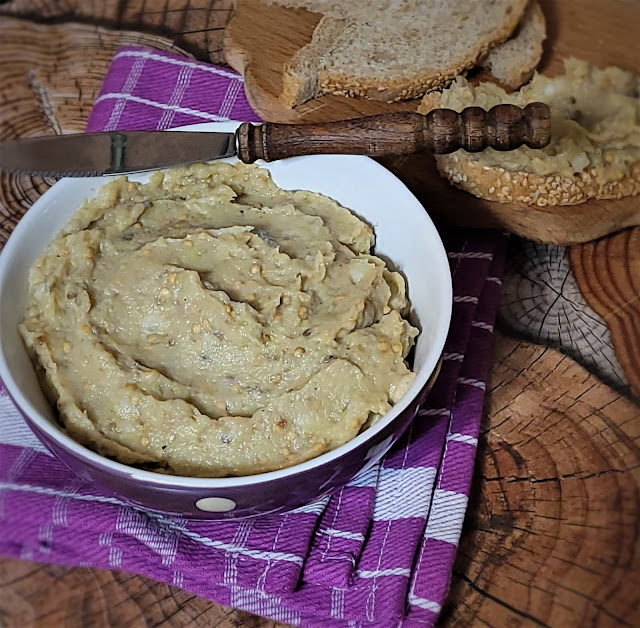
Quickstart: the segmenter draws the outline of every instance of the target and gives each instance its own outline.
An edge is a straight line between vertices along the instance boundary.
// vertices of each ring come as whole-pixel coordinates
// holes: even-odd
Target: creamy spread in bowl
[[[404,279],[371,254],[373,230],[359,218],[327,197],[309,192],[279,190],[264,168],[219,162],[156,173],[146,185],[115,179],[82,207],[31,270],[28,309],[20,330],[51,401],[56,404],[61,421],[70,436],[97,452],[128,464],[139,464],[181,475],[211,477],[254,474],[291,466],[342,445],[389,410],[411,385],[414,377],[404,361],[418,331],[403,318],[407,307]]]

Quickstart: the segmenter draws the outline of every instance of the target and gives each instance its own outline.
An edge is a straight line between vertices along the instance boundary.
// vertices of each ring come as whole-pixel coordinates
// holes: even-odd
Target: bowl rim
[[[422,211],[416,213],[416,220],[423,223],[421,227],[430,232],[437,244],[437,254],[443,267],[447,270],[446,276],[441,277],[443,294],[442,311],[437,321],[427,358],[419,376],[398,403],[374,425],[339,447],[304,462],[278,470],[251,475],[216,478],[206,478],[164,474],[136,468],[103,456],[73,440],[68,434],[41,414],[32,404],[11,375],[4,349],[0,342],[0,377],[12,399],[29,425],[33,423],[50,438],[75,456],[85,460],[92,466],[106,468],[120,476],[126,475],[135,480],[164,487],[189,488],[224,489],[267,483],[303,473],[336,461],[375,437],[405,411],[421,392],[435,370],[442,353],[451,322],[453,289],[447,254],[439,234],[427,211],[409,189],[390,171],[369,157],[349,155],[348,157],[366,162],[366,167],[378,170],[376,177],[381,179],[385,178],[403,194],[406,200],[415,203]],[[77,180],[72,178],[62,178],[44,193],[21,218],[0,253],[0,295],[6,290],[7,275],[13,258],[25,234],[36,225],[40,213],[47,207],[49,198],[63,191],[65,186]],[[238,122],[213,122],[178,127],[169,131],[229,132],[238,127]],[[313,155],[293,158],[298,160],[315,161],[319,159],[344,158],[344,155]],[[269,167],[269,163],[257,162],[262,167]],[[114,176],[105,176],[105,183]]]

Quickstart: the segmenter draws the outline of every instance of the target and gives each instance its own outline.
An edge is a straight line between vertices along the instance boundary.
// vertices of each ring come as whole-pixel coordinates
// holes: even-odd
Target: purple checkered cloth
[[[236,522],[194,522],[137,508],[79,478],[51,456],[33,436],[4,391],[0,388],[0,553],[29,560],[121,570],[143,574],[224,604],[295,625],[314,627],[375,627],[433,625],[445,599],[468,499],[491,352],[493,324],[500,297],[506,238],[494,232],[456,230],[443,235],[451,263],[454,289],[453,318],[440,376],[409,430],[381,462],[326,499],[285,514],[272,515]],[[116,54],[89,121],[87,130],[126,129],[163,129],[203,121],[258,120],[245,99],[242,78],[231,71],[168,54],[127,47]]]

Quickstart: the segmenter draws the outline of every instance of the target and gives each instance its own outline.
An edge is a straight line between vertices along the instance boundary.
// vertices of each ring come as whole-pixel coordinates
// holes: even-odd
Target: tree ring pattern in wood
[[[569,250],[562,246],[541,244],[518,238],[512,238],[509,260],[504,277],[504,294],[498,320],[509,330],[533,342],[554,347],[576,360],[606,383],[623,393],[628,393],[628,382],[614,350],[611,334],[604,320],[590,308],[581,293],[570,267]]]

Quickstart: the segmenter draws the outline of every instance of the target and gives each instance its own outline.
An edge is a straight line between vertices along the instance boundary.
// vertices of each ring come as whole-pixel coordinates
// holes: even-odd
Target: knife
[[[512,105],[499,105],[488,111],[478,107],[470,107],[459,113],[449,109],[436,109],[425,115],[410,113],[383,114],[337,122],[288,125],[271,123],[257,125],[242,123],[234,133],[206,132],[123,131],[40,137],[0,142],[0,170],[57,177],[66,176],[72,177],[130,173],[236,156],[246,164],[261,159],[268,162],[294,156],[317,154],[357,154],[378,157],[428,151],[438,154],[450,153],[460,148],[470,152],[479,152],[488,147],[501,151],[512,150],[523,145],[540,149],[550,142],[550,110],[544,103],[531,103],[523,109]]]

